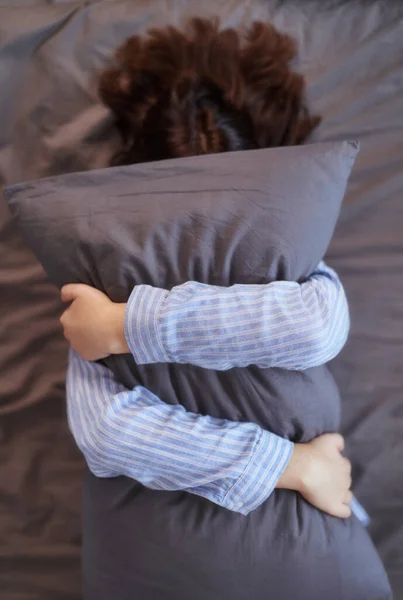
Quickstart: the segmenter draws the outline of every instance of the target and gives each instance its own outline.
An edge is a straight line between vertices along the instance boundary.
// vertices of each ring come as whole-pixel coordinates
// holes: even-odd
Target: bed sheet
[[[114,47],[128,35],[154,25],[176,23],[193,14],[212,15],[219,9],[224,24],[235,25],[257,19],[270,20],[299,39],[300,55],[298,66],[307,78],[309,98],[315,111],[323,115],[323,123],[313,138],[318,141],[360,139],[361,146],[337,230],[328,255],[328,262],[338,269],[349,295],[352,319],[351,340],[332,368],[341,389],[343,401],[343,427],[355,474],[355,492],[372,516],[370,530],[387,569],[397,600],[403,599],[403,105],[403,9],[399,2],[306,0],[300,1],[207,0],[202,4],[196,0],[110,0],[98,2],[41,2],[32,0],[9,3],[0,1],[0,184],[5,184],[64,172],[105,166],[117,142],[110,116],[97,100],[95,79]],[[1,198],[0,215],[0,597],[9,600],[78,600],[80,596],[80,481],[83,464],[68,432],[64,401],[64,380],[67,349],[57,321],[62,309],[57,295],[17,231]]]

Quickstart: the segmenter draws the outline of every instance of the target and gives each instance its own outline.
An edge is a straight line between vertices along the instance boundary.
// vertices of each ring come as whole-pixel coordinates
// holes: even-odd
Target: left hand
[[[66,339],[70,342],[72,348],[86,360],[95,361],[106,357],[112,354],[118,354],[130,352],[126,342],[124,331],[124,317],[126,305],[112,302],[105,294],[94,288],[84,284],[68,284],[61,289],[61,298],[63,302],[71,302],[70,307],[66,309],[60,319]]]

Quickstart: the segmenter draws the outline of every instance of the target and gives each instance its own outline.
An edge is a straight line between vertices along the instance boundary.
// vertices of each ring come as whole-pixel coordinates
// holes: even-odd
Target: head
[[[213,153],[300,144],[308,137],[320,119],[310,114],[305,103],[303,76],[291,70],[290,61],[296,56],[296,44],[292,38],[279,32],[270,25],[258,22],[243,34],[233,29],[220,30],[218,21],[192,19],[184,31],[171,27],[150,30],[145,37],[132,36],[116,52],[114,64],[101,75],[99,88],[102,101],[114,112],[122,138],[122,148],[114,158],[113,164],[126,164]]]

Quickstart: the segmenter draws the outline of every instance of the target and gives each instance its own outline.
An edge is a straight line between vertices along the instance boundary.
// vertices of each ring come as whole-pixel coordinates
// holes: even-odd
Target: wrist
[[[125,335],[124,321],[125,317],[126,303],[112,303],[111,310],[109,317],[109,333],[108,337],[109,341],[109,347],[108,349],[110,354],[124,354],[131,353],[127,343]]]
[[[294,449],[288,464],[277,484],[276,487],[280,489],[287,489],[297,491],[302,493],[305,483],[305,476],[310,459],[309,454],[308,444],[294,444]]]

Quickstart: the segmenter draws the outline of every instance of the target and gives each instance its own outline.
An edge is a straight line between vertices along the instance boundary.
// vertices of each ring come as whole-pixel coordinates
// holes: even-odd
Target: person
[[[345,442],[339,434],[326,434],[306,444],[295,444],[251,423],[233,422],[188,412],[180,405],[169,405],[141,386],[127,391],[98,360],[112,354],[131,352],[139,365],[155,362],[181,362],[218,370],[251,365],[303,370],[324,363],[336,356],[346,342],[349,326],[348,306],[339,277],[323,262],[304,283],[284,282],[223,288],[188,282],[169,291],[140,285],[135,288],[126,304],[115,305],[101,291],[79,284],[66,285],[62,291],[62,300],[71,303],[60,319],[71,346],[67,382],[68,413],[71,430],[94,475],[105,478],[126,475],[155,490],[184,490],[204,497],[220,506],[246,515],[265,501],[276,487],[296,490],[317,508],[343,519],[360,510],[351,497],[351,464],[342,454]],[[219,31],[218,24],[198,19],[192,21],[187,35],[171,27],[150,32],[146,40],[134,35],[116,52],[116,64],[105,71],[100,80],[101,99],[113,110],[122,138],[122,147],[113,160],[114,165],[200,154],[302,143],[320,120],[310,115],[303,99],[303,77],[291,71],[288,64],[295,53],[295,42],[270,26],[257,22],[248,32],[244,46],[233,29]],[[242,329],[234,328],[233,316]]]

